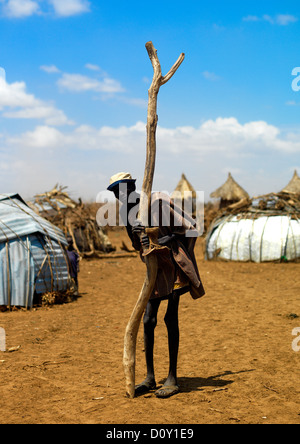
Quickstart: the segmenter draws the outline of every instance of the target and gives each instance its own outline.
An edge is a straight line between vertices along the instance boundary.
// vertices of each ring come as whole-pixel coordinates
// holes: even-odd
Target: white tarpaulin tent
[[[245,218],[245,216],[236,214],[238,215],[226,215],[216,220],[212,225],[206,239],[206,258],[210,260],[216,258],[235,261],[250,261],[257,262],[276,261],[281,259],[292,261],[300,258],[300,221],[288,215],[283,215],[269,216],[265,215],[257,218]]]

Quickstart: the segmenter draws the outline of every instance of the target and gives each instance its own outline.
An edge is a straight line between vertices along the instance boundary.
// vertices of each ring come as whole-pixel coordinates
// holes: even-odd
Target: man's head
[[[116,174],[112,176],[110,180],[110,184],[107,189],[115,194],[115,197],[122,202],[127,201],[127,199],[131,192],[135,191],[136,187],[135,184],[136,180],[132,178],[131,174],[122,172]]]

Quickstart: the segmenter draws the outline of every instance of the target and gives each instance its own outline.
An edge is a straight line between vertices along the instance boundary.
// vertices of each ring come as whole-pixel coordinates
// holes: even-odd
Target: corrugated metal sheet
[[[48,291],[64,291],[68,289],[69,285],[69,272],[67,258],[66,254],[58,243],[41,235],[30,235],[24,237],[0,244],[0,305],[11,305],[27,307],[31,307],[33,303],[34,291],[38,294],[42,294]]]
[[[206,243],[206,255],[207,259],[221,258],[225,260],[263,262],[280,260],[284,256],[289,262],[300,258],[300,221],[292,219],[288,215],[278,216],[265,216],[254,219],[246,219],[230,215],[218,220],[212,227],[207,236]]]
[[[0,201],[10,199],[16,199],[20,201],[26,205],[26,203],[18,193],[9,193],[3,194],[4,193],[0,194]]]
[[[64,247],[67,243],[62,231],[38,215],[28,207],[19,195],[0,195],[0,305],[32,307],[34,293],[42,294],[48,291],[65,291],[69,286],[69,269],[66,251]]]
[[[36,202],[29,202],[40,212],[44,212],[53,211],[53,208],[57,208],[64,209],[68,207],[61,202],[55,201],[52,199],[50,199],[50,203],[51,202],[53,206],[52,206],[48,203],[44,203],[40,204]]]
[[[45,219],[38,215],[30,208],[29,208],[18,194],[12,195],[2,195],[0,197],[0,242],[2,242],[16,238],[39,232],[67,246],[67,242],[61,230],[53,225]]]
[[[42,294],[48,291],[63,291],[68,288],[69,280],[68,260],[65,252],[63,251],[58,243],[48,238],[44,238],[40,236],[37,236],[31,239],[31,252],[34,259],[36,279],[35,280],[35,290],[38,294]]]
[[[30,241],[28,237],[23,237],[21,240],[17,239],[0,244],[0,262],[1,266],[0,273],[0,305],[11,305],[28,307],[32,306],[34,290],[34,279],[35,275],[34,270],[34,261],[29,249],[30,247]]]

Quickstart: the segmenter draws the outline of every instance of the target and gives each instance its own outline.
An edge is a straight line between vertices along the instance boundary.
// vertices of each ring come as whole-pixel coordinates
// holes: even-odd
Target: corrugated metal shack
[[[66,291],[69,287],[70,283],[68,259],[66,251],[67,241],[62,231],[34,212],[18,194],[0,194],[0,306],[17,306],[29,308],[33,305],[34,294],[40,295],[47,292]]]

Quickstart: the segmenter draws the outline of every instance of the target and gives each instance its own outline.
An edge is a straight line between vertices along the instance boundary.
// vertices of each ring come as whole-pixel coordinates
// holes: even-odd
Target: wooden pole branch
[[[182,53],[179,57],[178,59],[168,73],[164,76],[162,80],[161,85],[163,85],[168,81],[171,79],[171,78],[175,73],[183,61],[185,57],[184,53]]]
[[[161,68],[156,49],[154,47],[152,41],[145,44],[154,72],[152,82],[148,92],[147,134],[147,142],[146,159],[143,183],[138,217],[146,228],[149,226],[149,213],[151,201],[151,195],[155,168],[156,150],[156,131],[158,118],[157,113],[157,96],[161,85],[165,84],[174,74],[184,59],[184,54],[181,55],[165,77],[162,76]],[[130,318],[125,331],[123,362],[125,376],[127,396],[131,398],[135,397],[135,372],[136,342],[138,331],[142,316],[151,295],[153,291],[156,280],[158,267],[156,254],[155,252],[145,256],[147,271],[144,283],[136,304]]]
[[[153,43],[150,41],[145,44],[154,71],[152,83],[148,91],[148,102],[147,125],[147,145],[146,160],[143,184],[142,189],[142,194],[140,203],[139,218],[145,226],[148,226],[148,213],[151,200],[151,194],[155,169],[156,147],[156,131],[158,119],[157,112],[157,98],[160,87],[168,81],[175,73],[183,61],[185,56],[182,52],[178,59],[166,75],[167,76],[162,76],[161,66],[157,55],[157,51],[154,47]]]

